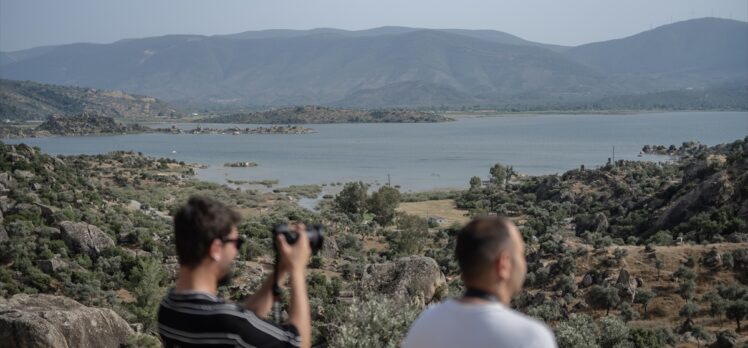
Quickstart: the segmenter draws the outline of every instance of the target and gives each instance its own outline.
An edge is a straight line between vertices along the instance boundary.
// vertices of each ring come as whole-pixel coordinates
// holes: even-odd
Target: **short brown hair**
[[[505,218],[494,216],[487,216],[474,219],[459,232],[456,243],[455,254],[464,279],[472,279],[482,275],[485,271],[491,267],[491,263],[495,261],[497,253],[507,247],[509,243],[511,222]]]
[[[174,225],[176,250],[180,265],[191,267],[198,265],[208,253],[208,249],[215,239],[220,239],[229,235],[233,226],[237,224],[241,218],[239,214],[222,203],[206,197],[192,196],[187,203],[178,210],[174,217]]]

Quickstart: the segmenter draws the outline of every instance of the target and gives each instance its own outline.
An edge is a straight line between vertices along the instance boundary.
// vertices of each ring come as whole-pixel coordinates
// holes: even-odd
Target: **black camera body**
[[[308,237],[311,250],[314,254],[322,248],[324,240],[324,229],[322,225],[318,224],[306,225],[306,233]],[[293,245],[298,241],[299,237],[298,233],[290,228],[288,224],[280,224],[275,227],[273,231],[273,238],[280,234],[284,235],[288,244]]]

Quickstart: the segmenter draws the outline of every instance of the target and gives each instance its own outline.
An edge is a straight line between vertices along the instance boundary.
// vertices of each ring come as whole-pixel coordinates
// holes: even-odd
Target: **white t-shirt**
[[[511,309],[500,303],[466,304],[453,299],[449,299],[443,303],[428,308],[421,314],[411,327],[404,341],[403,348],[473,348],[488,347],[517,348],[557,348],[554,336],[550,329],[538,320],[533,319]]]

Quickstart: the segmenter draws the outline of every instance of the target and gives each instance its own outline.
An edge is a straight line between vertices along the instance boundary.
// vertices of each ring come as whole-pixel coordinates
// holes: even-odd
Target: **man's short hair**
[[[176,250],[180,265],[191,267],[197,266],[208,253],[210,246],[215,239],[220,239],[229,235],[233,226],[237,224],[241,218],[239,214],[222,203],[205,197],[194,196],[189,199],[187,203],[178,210],[174,217],[174,225]]]
[[[482,275],[491,268],[493,263],[496,259],[498,253],[508,247],[510,243],[510,230],[511,222],[507,219],[495,216],[478,217],[469,223],[459,232],[457,238],[455,252],[458,263],[464,279],[473,279]]]

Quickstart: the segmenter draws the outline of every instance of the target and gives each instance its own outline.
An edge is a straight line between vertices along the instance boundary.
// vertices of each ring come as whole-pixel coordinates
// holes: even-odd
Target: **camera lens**
[[[313,253],[316,253],[323,246],[324,238],[324,227],[320,224],[315,224],[306,226],[306,233],[308,237],[310,247]],[[295,231],[290,229],[288,225],[284,224],[280,224],[275,227],[274,232],[274,236],[278,234],[283,234],[285,237],[287,242],[292,245],[295,244],[298,239],[298,233]]]

